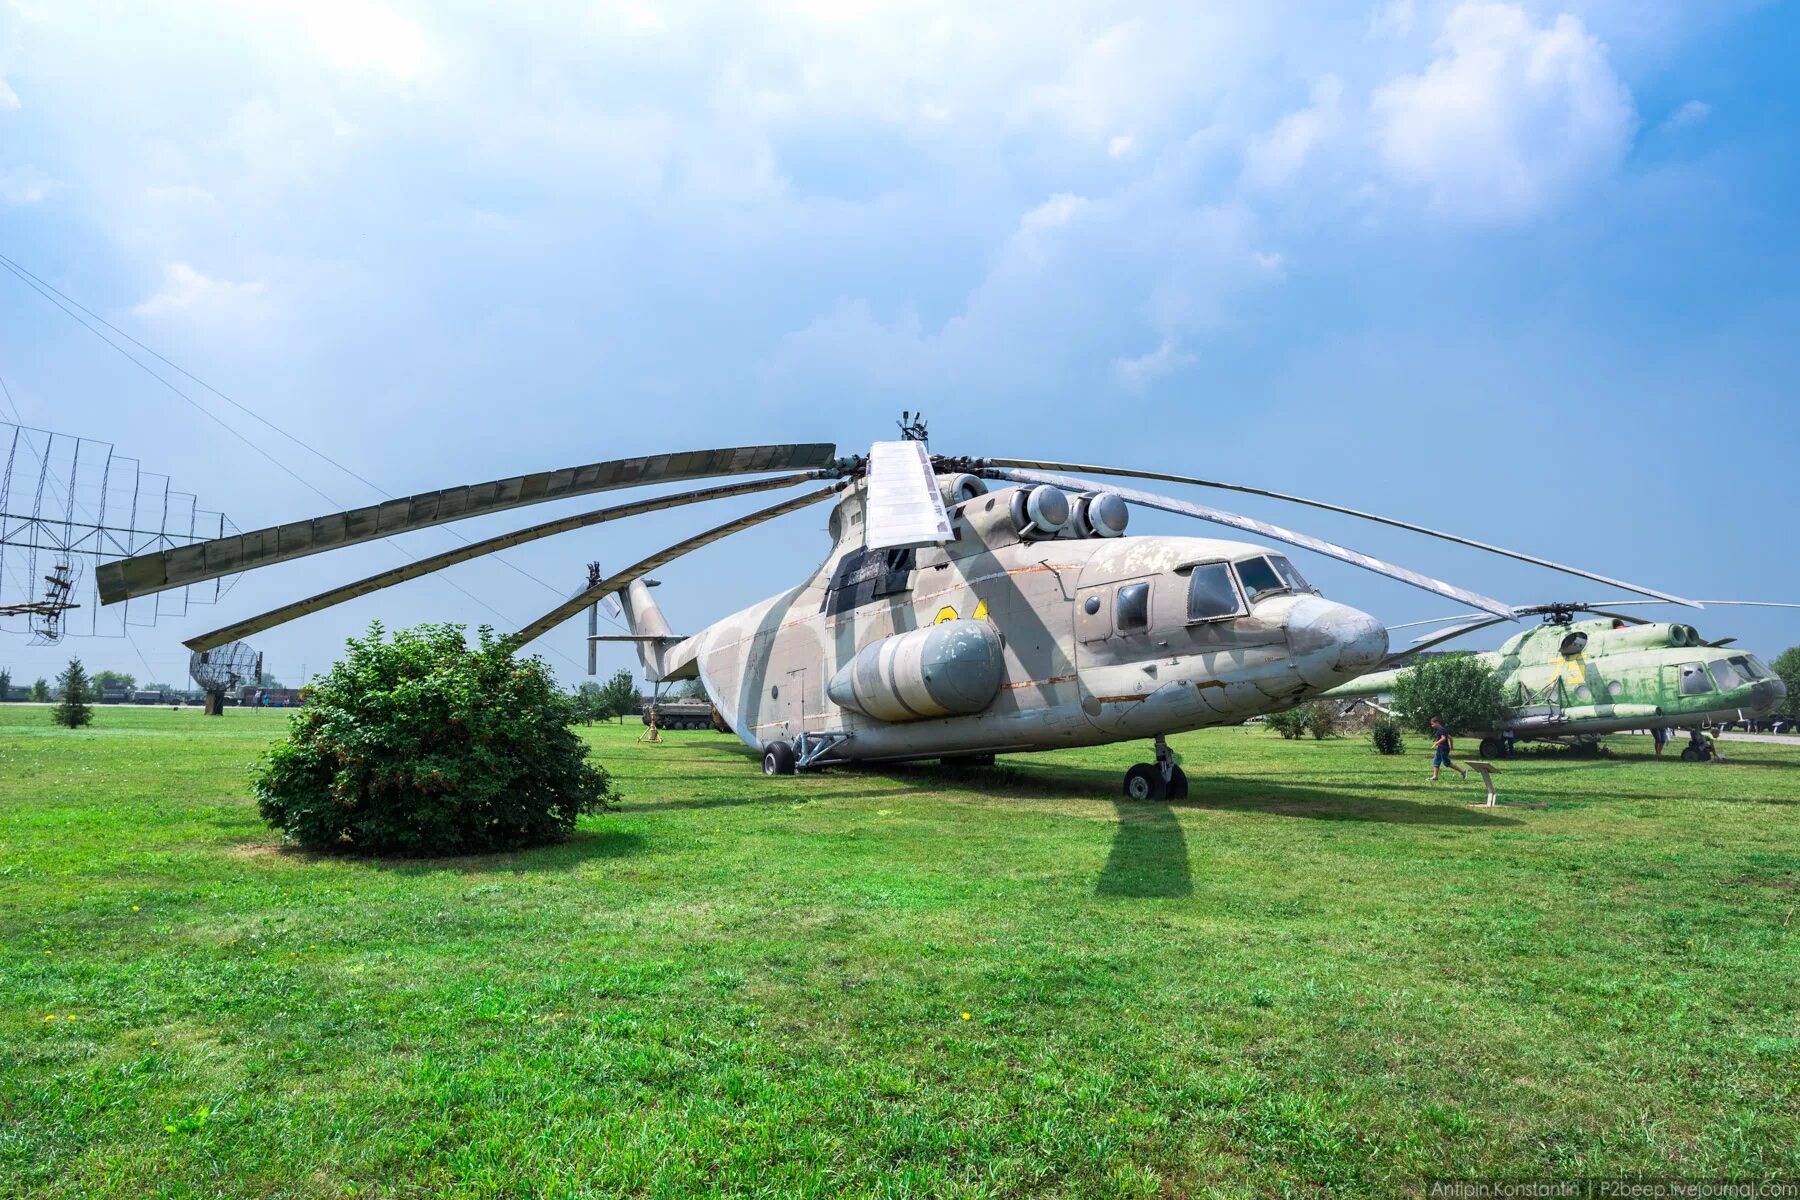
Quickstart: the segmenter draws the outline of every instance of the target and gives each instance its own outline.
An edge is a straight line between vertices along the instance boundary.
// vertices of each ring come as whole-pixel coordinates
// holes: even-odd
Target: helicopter
[[[1787,694],[1786,684],[1754,655],[1728,649],[1734,638],[1707,642],[1691,624],[1647,621],[1612,609],[1652,602],[1626,599],[1595,603],[1550,603],[1519,608],[1518,613],[1541,615],[1541,624],[1510,637],[1498,650],[1475,655],[1498,675],[1509,711],[1498,729],[1478,731],[1482,758],[1502,757],[1512,740],[1544,741],[1591,749],[1603,734],[1640,729],[1688,729],[1691,737],[1679,756],[1685,761],[1707,761],[1714,752],[1700,732],[1704,727],[1766,716],[1777,710]],[[1393,628],[1457,621],[1456,627],[1419,636],[1413,647],[1390,656],[1387,664],[1397,664],[1427,649],[1497,623],[1485,614],[1465,614]],[[1390,666],[1324,693],[1323,700],[1367,698],[1390,693],[1405,666]],[[1702,604],[1800,608],[1782,602],[1705,600]]]
[[[825,485],[709,528],[590,584],[504,640],[515,649],[588,610],[591,648],[607,639],[631,642],[652,682],[698,679],[722,717],[774,776],[838,765],[930,759],[985,764],[996,755],[1150,739],[1153,758],[1126,771],[1122,791],[1137,800],[1185,797],[1189,787],[1166,736],[1284,709],[1376,669],[1388,655],[1387,630],[1371,615],[1324,598],[1285,555],[1258,543],[1210,537],[1127,535],[1132,507],[1179,514],[1349,563],[1505,620],[1518,615],[1503,602],[1294,530],[1198,503],[1061,473],[1069,470],[1249,492],[1375,520],[1677,604],[1681,597],[1403,521],[1239,484],[1129,468],[930,453],[923,416],[904,413],[898,440],[875,441],[867,455],[840,456],[826,443],[751,446],[622,459],[459,487],[103,564],[96,575],[103,604],[427,527],[555,499],[676,480],[782,474],[649,498],[544,522],[338,586],[187,640],[201,651],[487,553],[655,510],[810,483]],[[722,538],[829,499],[831,544],[822,562],[794,586],[684,637],[674,634],[651,592],[656,569]],[[592,622],[602,600],[626,615],[628,634],[597,634]]]

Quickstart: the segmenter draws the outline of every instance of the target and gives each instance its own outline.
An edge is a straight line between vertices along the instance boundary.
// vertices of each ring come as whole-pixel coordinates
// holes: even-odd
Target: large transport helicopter
[[[1691,738],[1680,754],[1684,761],[1705,761],[1713,753],[1700,732],[1703,727],[1768,716],[1778,709],[1787,695],[1786,684],[1753,654],[1727,649],[1733,639],[1706,642],[1691,624],[1651,622],[1609,610],[1648,602],[1625,599],[1599,603],[1555,603],[1519,608],[1519,614],[1538,613],[1543,623],[1511,637],[1497,650],[1475,655],[1496,673],[1509,709],[1497,729],[1467,731],[1479,737],[1482,757],[1500,757],[1509,738],[1592,747],[1602,735],[1640,729],[1687,729]],[[1324,699],[1371,698],[1390,694],[1407,665],[1391,666],[1326,692]],[[1414,646],[1389,657],[1395,665],[1427,649],[1498,623],[1484,614],[1462,614],[1456,627],[1422,635]],[[1753,601],[1707,600],[1702,604],[1800,608],[1800,604]]]
[[[1185,536],[1126,536],[1131,505],[1184,515],[1347,562],[1507,620],[1518,614],[1502,602],[1290,529],[1187,501],[1057,473],[1072,469],[1250,492],[1383,522],[1680,604],[1679,597],[1405,522],[1236,484],[1122,468],[930,454],[922,421],[904,416],[901,440],[875,443],[868,456],[841,457],[827,444],[746,447],[618,460],[445,490],[103,565],[96,576],[106,603],[447,522],[544,501],[658,482],[783,471],[784,475],[632,501],[489,538],[296,601],[186,642],[202,650],[486,553],[653,510],[818,481],[828,485],[703,531],[588,586],[508,639],[518,647],[608,598],[617,596],[645,670],[654,682],[698,678],[723,718],[774,775],[837,764],[931,759],[982,761],[999,754],[1152,739],[1154,756],[1125,773],[1125,794],[1138,799],[1185,796],[1188,784],[1164,737],[1284,709],[1378,667],[1389,651],[1386,630],[1372,616],[1321,597],[1284,555],[1252,542]],[[827,499],[834,501],[826,559],[796,586],[685,637],[674,635],[650,593],[652,571],[720,538]]]

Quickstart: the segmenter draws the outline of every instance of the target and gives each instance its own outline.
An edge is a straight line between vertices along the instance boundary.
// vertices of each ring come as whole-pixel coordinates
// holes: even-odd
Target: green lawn
[[[688,732],[645,746],[635,724],[589,731],[626,802],[556,849],[421,865],[285,852],[256,818],[244,767],[285,724],[276,713],[103,709],[90,730],[53,729],[46,708],[0,705],[0,1194],[75,1196],[1397,1195],[1429,1175],[1800,1175],[1800,749],[1729,742],[1726,766],[1650,760],[1647,739],[1618,739],[1616,759],[1530,758],[1508,766],[1502,795],[1547,807],[1472,810],[1475,783],[1430,784],[1422,739],[1401,759],[1375,757],[1360,740],[1285,743],[1260,730],[1222,730],[1177,739],[1196,799],[1172,806],[1115,800],[1120,773],[1145,746],[1060,753],[947,776],[932,766],[766,780],[735,739]]]

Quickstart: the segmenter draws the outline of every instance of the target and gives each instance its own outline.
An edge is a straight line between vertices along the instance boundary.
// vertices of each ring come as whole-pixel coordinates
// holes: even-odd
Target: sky
[[[946,4],[835,0],[493,5],[323,0],[208,0],[160,5],[0,0],[0,251],[242,407],[138,351],[184,398],[7,274],[0,274],[0,376],[24,424],[108,442],[248,529],[434,488],[627,455],[769,441],[829,441],[861,453],[907,408],[927,413],[935,451],[1123,464],[1249,483],[1391,514],[1689,596],[1800,601],[1793,534],[1800,427],[1790,392],[1800,361],[1800,90],[1789,65],[1800,21],[1792,5],[1662,0]],[[763,502],[760,497],[700,506],[561,537],[354,602],[257,637],[271,671],[288,683],[325,668],[369,621],[524,625],[582,584],[589,560],[618,566]],[[436,529],[244,575],[218,604],[117,637],[38,647],[0,632],[0,666],[29,681],[68,659],[183,684],[183,637],[457,542]],[[658,596],[676,632],[687,632],[802,579],[826,551],[822,507],[783,518],[663,569]],[[1514,603],[1603,597],[1600,586],[1364,522],[1198,490],[1190,497],[1289,524]],[[1446,601],[1332,561],[1295,554],[1324,593],[1395,623],[1452,613]],[[1800,640],[1800,612],[1718,608],[1685,616],[1766,656]],[[567,684],[583,679],[585,621],[575,620],[536,644]],[[462,524],[470,538],[596,505],[587,499]],[[1168,515],[1137,512],[1133,532],[1211,532]],[[608,646],[602,671],[635,662]]]

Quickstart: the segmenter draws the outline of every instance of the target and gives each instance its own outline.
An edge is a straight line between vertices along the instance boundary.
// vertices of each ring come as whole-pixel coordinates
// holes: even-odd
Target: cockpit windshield
[[[1296,592],[1310,592],[1314,590],[1308,582],[1285,556],[1273,555],[1268,557],[1277,572],[1290,588]]]
[[[1722,660],[1715,660],[1711,665],[1713,675],[1722,689],[1741,687],[1766,676],[1767,672],[1752,656],[1736,655]]]
[[[1745,686],[1750,679],[1739,669],[1739,665],[1745,661],[1741,656],[1726,660],[1714,660],[1710,665],[1712,673],[1720,689],[1727,690]]]
[[[1267,559],[1262,557],[1256,557],[1237,562],[1234,566],[1246,595],[1253,601],[1265,595],[1286,590],[1289,585],[1280,577]]]

